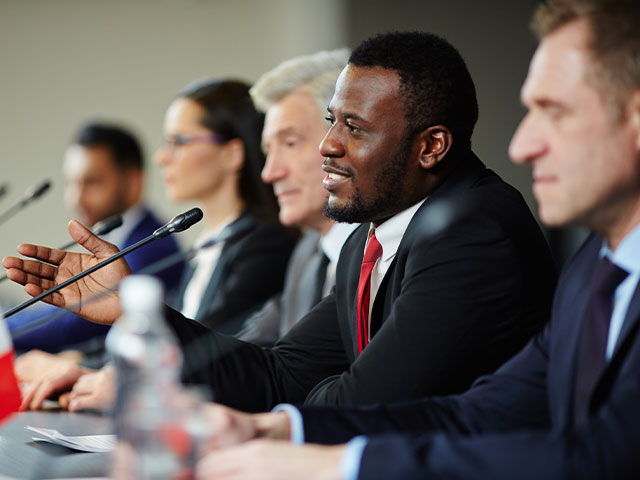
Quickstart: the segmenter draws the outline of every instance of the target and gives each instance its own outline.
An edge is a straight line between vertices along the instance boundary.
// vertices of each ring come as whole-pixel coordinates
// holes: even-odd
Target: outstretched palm
[[[115,254],[118,250],[115,246],[96,237],[88,230],[76,221],[71,221],[68,227],[71,237],[93,254],[73,253],[24,243],[18,247],[18,253],[35,260],[27,260],[14,257],[6,257],[1,264],[8,269],[7,274],[9,279],[25,286],[25,291],[32,296],[36,296]],[[96,323],[111,324],[119,316],[120,310],[117,293],[105,294],[106,289],[114,286],[131,271],[123,259],[116,261],[51,295],[44,298],[45,302],[74,311],[85,318]]]

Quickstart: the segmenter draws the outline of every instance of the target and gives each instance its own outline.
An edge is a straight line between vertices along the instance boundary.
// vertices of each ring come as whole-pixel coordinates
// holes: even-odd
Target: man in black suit
[[[559,282],[550,323],[523,350],[492,375],[480,378],[470,390],[459,396],[429,398],[413,402],[362,409],[301,408],[301,419],[290,422],[285,414],[246,416],[219,407],[212,413],[220,442],[232,442],[258,436],[288,438],[290,427],[309,442],[336,444],[361,434],[344,447],[295,447],[263,440],[213,453],[201,466],[202,478],[253,478],[252,471],[281,479],[308,478],[309,468],[320,478],[369,479],[445,478],[450,479],[629,479],[640,476],[640,287],[640,15],[640,4],[635,0],[551,0],[539,8],[534,24],[541,39],[521,93],[528,112],[512,140],[509,153],[515,162],[532,165],[535,194],[543,221],[551,227],[577,223],[593,233],[565,268]]]
[[[185,381],[211,385],[216,401],[250,411],[263,411],[282,401],[350,405],[413,399],[426,395],[461,392],[478,376],[492,371],[518,351],[547,319],[556,273],[542,234],[519,193],[486,168],[471,151],[471,135],[478,115],[474,84],[459,53],[446,41],[430,34],[394,33],[371,39],[354,52],[340,76],[328,110],[329,130],[320,147],[326,174],[324,184],[329,193],[327,215],[340,222],[366,222],[346,242],[339,261],[335,289],[289,331],[273,348],[267,349],[210,331],[170,310],[167,318],[183,346]],[[57,271],[77,271],[77,261],[96,261],[110,249],[72,223],[71,234],[98,258],[66,256],[60,263],[54,250],[22,245],[20,253],[66,267]],[[43,279],[36,276],[40,262],[8,258],[3,261],[12,280],[27,284],[27,292],[36,294],[56,280],[55,272]],[[94,321],[109,323],[118,316],[118,304],[105,302],[84,305],[80,313]],[[96,272],[93,281],[112,283],[127,272],[124,262]],[[360,275],[365,248],[377,244],[381,257],[367,262],[373,271]],[[71,290],[52,300],[74,304],[85,291]]]

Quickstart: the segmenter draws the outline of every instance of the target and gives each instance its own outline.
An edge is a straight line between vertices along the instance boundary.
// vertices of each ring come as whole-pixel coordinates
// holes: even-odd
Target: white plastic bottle
[[[175,337],[164,321],[163,312],[163,289],[159,281],[153,277],[132,275],[122,282],[120,288],[120,298],[123,314],[113,325],[106,339],[107,350],[111,353],[116,368],[117,380],[117,398],[114,410],[114,417],[120,441],[128,444],[135,453],[135,465],[130,465],[132,478],[149,479],[169,478],[178,472],[190,468],[189,435],[184,429],[184,412],[177,405],[181,403],[179,377],[181,362],[180,351]]]

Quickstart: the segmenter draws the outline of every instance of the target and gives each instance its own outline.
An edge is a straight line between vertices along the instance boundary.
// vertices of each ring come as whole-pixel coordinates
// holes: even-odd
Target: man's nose
[[[511,140],[509,147],[509,155],[513,162],[519,164],[524,164],[529,163],[539,156],[544,152],[546,144],[540,127],[533,116],[529,113],[524,117]]]
[[[344,147],[342,143],[339,139],[334,124],[327,132],[325,136],[321,142],[319,146],[319,151],[323,157],[340,157],[344,156]]]
[[[286,177],[288,171],[285,162],[281,160],[281,155],[276,150],[268,154],[263,168],[261,173],[261,177],[264,182],[271,184],[285,177]]]

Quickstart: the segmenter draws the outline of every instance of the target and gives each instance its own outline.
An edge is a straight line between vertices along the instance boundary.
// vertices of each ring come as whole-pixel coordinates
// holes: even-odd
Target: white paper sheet
[[[115,448],[117,440],[117,436],[113,434],[73,436],[64,435],[56,430],[29,426],[24,427],[44,437],[45,438],[33,437],[33,440],[40,441],[44,441],[64,446],[76,450],[88,452],[103,453],[111,452]]]

